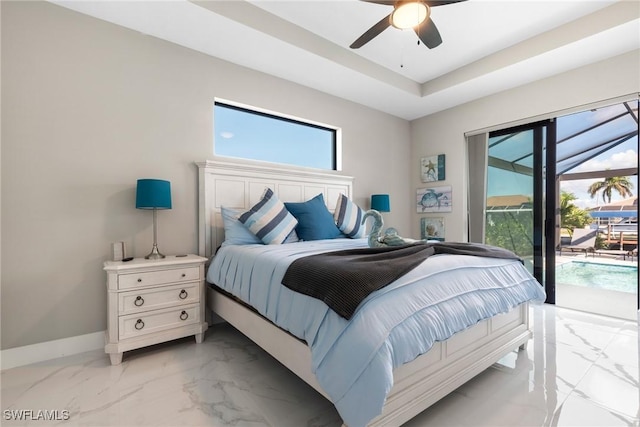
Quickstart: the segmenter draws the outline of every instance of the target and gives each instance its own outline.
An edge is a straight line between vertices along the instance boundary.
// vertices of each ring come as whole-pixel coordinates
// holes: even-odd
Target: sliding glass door
[[[467,136],[469,181],[468,204],[468,238],[470,242],[481,242],[510,249],[523,258],[528,269],[545,288],[548,303],[556,304],[556,261],[566,267],[570,260],[562,250],[561,221],[566,240],[574,229],[588,227],[599,230],[599,236],[589,253],[597,256],[600,264],[612,257],[609,264],[630,264],[637,252],[637,198],[631,190],[637,188],[637,161],[640,126],[637,99],[552,119],[492,132]],[[567,278],[567,270],[559,267],[566,274],[559,281],[560,296],[558,303],[568,306],[567,301],[576,302],[575,293],[568,295],[567,279],[575,287],[589,288],[603,283],[591,284],[573,277]],[[576,201],[571,215],[560,199],[561,193]],[[591,298],[590,305],[578,309],[601,312],[589,307],[602,305],[599,298]],[[624,228],[630,236],[631,243],[615,232],[615,227]],[[636,278],[634,285],[637,309],[640,305],[640,294]],[[616,202],[611,200],[611,193],[620,193]],[[614,315],[624,317],[620,309]],[[634,267],[637,275],[637,260]]]
[[[509,249],[517,254],[525,260],[527,268],[533,273],[534,247],[533,231],[534,227],[533,208],[534,189],[533,162],[534,133],[532,129],[523,131],[490,136],[488,146],[487,195],[485,217],[486,224],[485,231],[485,240],[487,244]]]
[[[547,149],[547,142],[550,134],[555,132],[555,124],[551,121],[544,121],[490,133],[487,148],[486,190],[484,239],[485,243],[509,249],[519,255],[525,261],[525,265],[541,284],[545,285],[548,297],[547,302],[553,303],[555,299],[554,284],[554,270],[555,196],[555,179],[545,188],[545,176],[555,176],[555,170],[551,171],[547,170],[547,165],[555,165],[555,151]],[[549,252],[545,245],[548,239],[551,243]],[[550,207],[546,206],[547,197],[551,203]],[[544,218],[547,210],[552,213]]]

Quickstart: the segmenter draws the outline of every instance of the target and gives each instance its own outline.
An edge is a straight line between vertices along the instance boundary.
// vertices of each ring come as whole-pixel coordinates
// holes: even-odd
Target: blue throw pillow
[[[320,193],[312,199],[301,203],[285,203],[286,209],[297,219],[298,223],[296,230],[298,237],[305,241],[327,239],[334,239],[342,235],[335,222],[331,214],[326,207],[322,193]]]
[[[361,238],[364,232],[365,226],[361,224],[364,211],[347,197],[343,194],[340,194],[336,206],[334,217],[336,224],[340,231],[350,238]]]
[[[266,244],[282,244],[296,227],[298,221],[287,210],[284,205],[275,195],[271,189],[267,188],[264,193],[260,201],[248,211],[244,213],[239,217],[239,221],[261,240]]]

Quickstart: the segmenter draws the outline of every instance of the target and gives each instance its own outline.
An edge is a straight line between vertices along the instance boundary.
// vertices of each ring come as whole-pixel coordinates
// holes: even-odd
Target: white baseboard
[[[13,348],[0,351],[0,364],[1,370],[4,370],[57,358],[94,350],[104,348],[105,331],[55,340],[19,347]]]

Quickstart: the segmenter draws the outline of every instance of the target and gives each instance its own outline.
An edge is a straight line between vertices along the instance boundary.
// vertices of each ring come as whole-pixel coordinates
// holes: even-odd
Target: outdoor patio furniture
[[[622,256],[625,261],[627,257],[631,257],[633,259],[632,251],[619,249],[597,249],[596,251],[595,249],[595,254],[602,255],[610,255],[618,257],[618,256]]]
[[[595,246],[596,236],[598,231],[589,229],[574,229],[571,239],[571,243],[567,245],[560,246],[560,251],[584,252],[586,257],[590,253],[595,254]]]

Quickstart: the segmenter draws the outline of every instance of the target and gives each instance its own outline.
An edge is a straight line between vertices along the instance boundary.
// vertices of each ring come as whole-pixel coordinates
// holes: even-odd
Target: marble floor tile
[[[547,389],[529,381],[527,377],[522,375],[511,375],[494,366],[490,368],[458,389],[458,394],[467,397],[466,404],[458,406],[458,411],[463,408],[465,413],[461,420],[464,425],[488,426],[545,425],[545,420],[549,419],[553,413],[557,411],[568,395],[553,389]],[[425,420],[424,424],[415,424],[427,426],[433,425]],[[423,412],[428,414],[431,408]]]
[[[575,394],[600,404],[600,405],[631,417],[637,417],[640,413],[640,384],[638,380],[638,365],[622,365],[606,359],[599,359],[597,363],[592,366],[581,381],[579,382],[574,391]]]
[[[511,370],[521,374],[536,387],[550,392],[555,391],[566,394],[571,392],[599,358],[601,354],[588,348],[583,348],[557,343],[530,341],[527,347],[527,351],[513,352],[501,359],[493,368],[501,370]]]
[[[112,366],[103,351],[93,351],[0,372],[2,417],[1,426],[153,426],[340,427],[340,416],[330,402],[228,324],[218,324],[210,328],[203,343],[196,345],[191,337],[125,353],[122,365]],[[494,365],[405,424],[409,427],[456,426],[601,426],[639,425],[638,346],[637,323],[544,305],[530,310],[534,337],[523,350],[511,352]],[[69,419],[50,422],[8,419],[6,411],[39,410],[69,410]]]
[[[559,409],[554,413],[551,422],[547,425],[586,427],[601,427],[630,426],[637,425],[637,419],[618,413],[612,410],[576,395],[571,394],[563,403]]]
[[[638,338],[638,327],[636,322],[625,322],[625,323],[622,327],[620,333],[626,335],[630,335],[635,337]]]
[[[602,358],[603,358],[613,363],[638,367],[638,355],[640,350],[640,346],[637,337],[630,334],[621,333],[616,336],[602,352]]]

